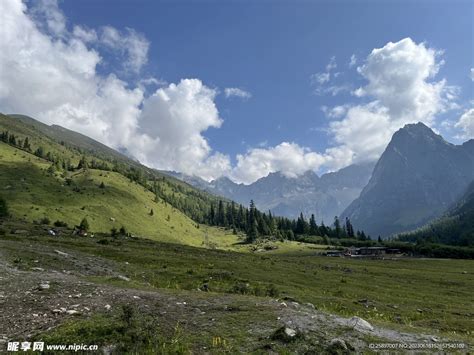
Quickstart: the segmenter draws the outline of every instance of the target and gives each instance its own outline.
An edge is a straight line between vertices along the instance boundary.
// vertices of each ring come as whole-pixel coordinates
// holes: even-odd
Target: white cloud
[[[369,82],[360,92],[361,95],[369,95],[379,100],[382,105],[388,108],[390,116],[394,119],[403,118],[409,116],[414,120],[429,120],[443,109],[445,104],[443,97],[446,86],[445,80],[434,82],[429,82],[438,72],[442,62],[436,60],[441,52],[426,47],[424,43],[416,44],[409,37],[395,43],[389,42],[382,48],[374,49],[367,58],[365,64],[358,68],[359,73]]]
[[[0,22],[2,26],[0,33],[0,68],[9,68],[0,72],[0,103],[1,111],[27,114],[49,124],[58,124],[85,134],[115,148],[124,148],[140,160],[156,168],[177,170],[211,179],[219,176],[229,169],[229,158],[219,153],[213,153],[208,143],[201,133],[210,127],[218,127],[223,123],[214,104],[215,91],[206,87],[200,80],[183,80],[178,84],[171,84],[165,88],[158,89],[153,96],[145,98],[142,86],[132,88],[114,74],[102,75],[95,70],[102,58],[98,51],[102,48],[99,42],[95,50],[87,47],[87,43],[91,36],[85,35],[84,28],[75,27],[73,33],[63,32],[61,38],[40,26],[28,16],[26,7],[20,0],[2,0],[0,4]],[[124,36],[136,34],[131,29],[122,33],[111,30],[109,38],[112,44],[121,42]],[[158,79],[146,78],[143,84],[159,84]],[[120,33],[121,39],[114,39],[114,34]],[[137,60],[140,64],[146,62],[145,58]],[[59,11],[56,6],[52,11]]]
[[[58,8],[58,4],[57,0],[37,0],[33,5],[30,12],[33,17],[37,22],[41,26],[50,33],[55,36],[59,37],[63,37],[66,32],[66,19],[63,14]]]
[[[352,54],[350,58],[349,65],[349,67],[354,67],[357,63],[357,58],[355,54]]]
[[[158,89],[155,93],[143,101],[143,110],[140,120],[140,130],[151,139],[147,146],[137,149],[136,156],[145,149],[149,152],[142,155],[141,160],[149,165],[158,166],[167,170],[176,170],[189,174],[195,174],[207,179],[220,176],[230,168],[230,163],[228,158],[222,155],[211,155],[211,149],[206,139],[202,136],[202,132],[211,127],[219,128],[223,122],[220,117],[214,101],[217,92],[207,87],[198,79],[184,79],[178,84],[171,84],[167,87]]]
[[[249,92],[239,88],[225,88],[224,91],[225,97],[228,98],[233,97],[237,97],[245,100],[251,98],[252,96],[253,95]]]
[[[237,155],[237,164],[231,174],[231,178],[237,182],[250,183],[273,172],[281,171],[286,177],[295,177],[309,170],[316,170],[324,161],[324,157],[317,153],[311,151],[307,148],[301,147],[295,143],[284,142],[276,146],[264,149],[260,148],[251,149],[245,154],[241,155]]]
[[[408,123],[423,122],[429,125],[433,125],[437,114],[456,107],[454,101],[457,97],[457,88],[448,86],[445,80],[435,81],[433,80],[443,62],[439,58],[441,52],[428,47],[423,43],[418,44],[408,38],[395,43],[389,42],[384,47],[375,49],[368,55],[364,64],[358,68],[358,72],[368,81],[367,85],[354,91],[355,96],[364,97],[374,100],[369,103],[350,107],[342,120],[330,123],[329,131],[336,145],[326,151],[328,165],[338,169],[352,162],[377,159],[382,153],[394,132]]]
[[[464,112],[461,116],[458,121],[455,125],[456,128],[462,129],[463,132],[460,137],[466,139],[474,139],[474,109],[472,108]]]
[[[330,78],[330,73],[326,73],[328,72],[324,73],[318,73],[312,74],[310,78],[311,82],[312,83],[316,83],[321,85],[327,82],[329,82]]]
[[[326,71],[329,72],[330,72],[336,68],[337,68],[336,57],[335,56],[331,57],[331,58],[329,62],[326,66]]]
[[[327,117],[332,118],[339,118],[343,117],[346,113],[349,107],[349,105],[340,105],[330,108],[326,107],[328,106],[324,106],[323,105],[322,110],[326,115]]]
[[[125,31],[120,31],[113,27],[109,26],[104,26],[101,31],[100,38],[101,43],[107,46],[111,49],[120,52],[125,59],[124,64],[125,69],[138,73],[147,62],[148,58],[149,42],[143,35],[130,28],[126,28]]]
[[[91,42],[95,42],[98,40],[98,36],[96,31],[92,29],[89,29],[83,26],[79,26],[75,25],[73,31],[73,35],[79,39],[80,40],[86,43]]]
[[[473,82],[474,80],[474,68],[471,68],[470,71],[470,77]]]

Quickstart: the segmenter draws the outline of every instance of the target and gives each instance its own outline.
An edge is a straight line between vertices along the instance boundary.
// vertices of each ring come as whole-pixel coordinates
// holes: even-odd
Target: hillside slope
[[[0,134],[6,131],[16,136],[16,146],[0,142],[0,195],[6,199],[10,212],[14,217],[34,221],[47,218],[52,223],[57,220],[65,222],[71,226],[79,224],[85,216],[94,232],[108,232],[113,228],[119,229],[123,226],[133,234],[144,236],[158,240],[200,246],[204,243],[211,243],[215,237],[221,242],[231,243],[237,241],[237,237],[217,228],[200,225],[188,215],[194,216],[199,223],[199,216],[204,215],[210,202],[216,198],[174,179],[152,172],[147,176],[148,169],[135,162],[135,166],[126,165],[129,159],[96,142],[88,151],[81,145],[89,138],[77,134],[76,141],[64,141],[72,134],[62,135],[63,141],[58,142],[52,137],[58,128],[52,128],[54,132],[48,135],[42,132],[50,126],[43,127],[37,122],[20,120],[0,114]],[[78,162],[84,157],[93,167],[84,169],[77,169]],[[120,164],[122,172],[114,171],[113,166]],[[31,148],[23,149],[26,137]],[[42,148],[42,157],[36,150]],[[76,168],[64,168],[65,164]]]
[[[373,236],[387,236],[419,227],[440,216],[460,197],[474,177],[474,156],[472,146],[473,140],[466,142],[462,145],[454,145],[447,142],[422,123],[408,125],[396,132],[375,167],[372,177],[358,199],[353,202],[342,214],[342,218],[349,217],[356,228],[362,229]]]
[[[474,180],[461,198],[453,207],[451,207],[443,217],[419,229],[412,232],[399,235],[400,240],[416,242],[417,241],[425,241],[429,242],[449,244],[465,246],[470,246],[474,245]]]

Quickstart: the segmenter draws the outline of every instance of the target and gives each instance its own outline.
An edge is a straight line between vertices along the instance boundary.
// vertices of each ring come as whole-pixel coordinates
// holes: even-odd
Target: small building
[[[386,254],[386,247],[362,247],[358,249],[360,250],[359,251],[358,255],[377,256],[382,256]]]
[[[383,257],[386,253],[387,248],[385,247],[359,247],[361,248],[350,247],[345,250],[344,255],[348,257]]]

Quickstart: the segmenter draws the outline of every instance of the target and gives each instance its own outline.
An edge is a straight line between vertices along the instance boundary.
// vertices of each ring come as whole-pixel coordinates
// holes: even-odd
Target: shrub
[[[68,223],[58,220],[54,222],[54,226],[59,227],[65,227],[69,226],[66,224]]]
[[[51,223],[49,218],[45,216],[46,217],[44,217],[40,220],[40,224],[49,225]]]
[[[8,215],[8,207],[6,201],[1,196],[0,198],[0,218],[9,216]]]

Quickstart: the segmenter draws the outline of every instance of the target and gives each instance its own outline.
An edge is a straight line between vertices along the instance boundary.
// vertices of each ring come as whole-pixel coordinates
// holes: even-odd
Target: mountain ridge
[[[226,197],[242,204],[248,204],[252,199],[260,210],[270,210],[274,214],[292,218],[296,218],[302,211],[307,217],[314,213],[318,221],[323,221],[327,224],[331,224],[334,218],[357,197],[370,178],[374,163],[354,165],[343,168],[338,171],[324,174],[320,176],[310,170],[297,177],[288,177],[280,172],[273,172],[249,185],[234,182],[227,177],[221,177],[215,180],[208,182],[200,178],[174,172],[166,172],[194,186],[214,194]]]
[[[370,180],[357,199],[352,202],[341,215],[342,219],[348,216],[356,227],[366,230],[369,234],[387,236],[407,230],[414,229],[440,216],[460,195],[474,177],[474,155],[471,151],[472,142],[468,141],[460,145],[451,144],[422,123],[407,125],[396,132],[384,152],[375,166],[374,171]]]

